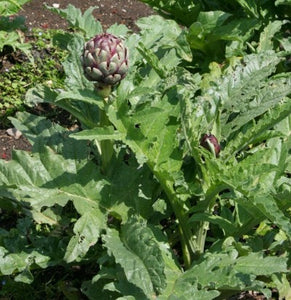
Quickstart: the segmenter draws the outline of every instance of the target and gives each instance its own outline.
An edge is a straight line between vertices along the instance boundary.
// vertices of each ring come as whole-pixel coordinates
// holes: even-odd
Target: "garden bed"
[[[23,14],[28,30],[1,31],[9,37],[16,37],[15,43],[1,45],[1,87],[7,87],[1,111],[7,114],[0,128],[0,227],[1,231],[0,246],[0,295],[9,299],[66,299],[130,299],[229,299],[283,300],[291,298],[290,273],[290,244],[291,152],[290,51],[286,15],[279,7],[288,5],[288,0],[267,1],[244,6],[240,0],[226,3],[214,0],[181,6],[179,1],[148,0],[165,18],[153,14],[153,10],[137,1],[89,1],[80,3],[76,1],[46,2],[50,7],[44,8],[42,2],[29,1],[19,13],[6,19],[6,24],[10,25]],[[98,32],[98,37],[87,43]],[[94,4],[98,6],[91,15]]]

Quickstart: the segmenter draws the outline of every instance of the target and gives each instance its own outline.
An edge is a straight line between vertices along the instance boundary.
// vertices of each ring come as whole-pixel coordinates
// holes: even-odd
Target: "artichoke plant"
[[[85,43],[81,57],[81,59],[85,75],[88,80],[95,82],[95,92],[104,99],[104,104],[110,104],[109,97],[112,87],[120,82],[125,77],[128,70],[128,50],[121,39],[114,35],[107,33],[96,35],[96,36]],[[103,173],[105,173],[110,163],[114,150],[113,149],[113,143],[110,139],[101,141],[98,147],[101,157],[101,169]],[[111,124],[105,111],[101,109],[99,111],[99,122],[100,128]]]
[[[126,75],[128,68],[128,49],[124,45],[122,40],[114,35],[107,33],[97,35],[87,42],[85,44],[81,58],[84,71],[85,75],[88,80],[96,82],[98,87],[102,88],[108,86],[113,86],[120,82]]]

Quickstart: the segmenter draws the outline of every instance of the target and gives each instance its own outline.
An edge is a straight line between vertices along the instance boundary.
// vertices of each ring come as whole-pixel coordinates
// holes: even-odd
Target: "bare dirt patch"
[[[144,4],[136,0],[85,0],[81,1],[77,0],[51,0],[43,1],[33,0],[25,4],[20,14],[25,16],[27,21],[27,26],[32,27],[62,29],[67,29],[68,25],[66,21],[55,14],[47,10],[44,6],[45,3],[50,6],[58,6],[62,9],[71,4],[78,8],[83,12],[89,8],[95,6],[97,7],[92,14],[102,23],[104,29],[115,23],[124,24],[133,30],[135,27],[134,23],[138,18],[152,14],[153,10]]]

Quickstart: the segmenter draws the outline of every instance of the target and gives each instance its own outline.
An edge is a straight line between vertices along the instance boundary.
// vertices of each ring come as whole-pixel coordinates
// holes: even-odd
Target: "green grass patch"
[[[42,31],[38,29],[34,29],[28,37],[32,46],[31,52],[34,58],[34,63],[32,63],[28,60],[25,59],[21,62],[22,55],[19,51],[7,53],[3,58],[1,75],[0,88],[1,92],[0,99],[0,127],[7,127],[9,123],[8,117],[14,115],[16,111],[21,111],[25,110],[24,98],[27,90],[39,83],[45,84],[54,89],[63,87],[64,75],[62,66],[62,62],[66,55],[66,51],[53,44],[53,35],[58,32],[55,30],[50,30]]]

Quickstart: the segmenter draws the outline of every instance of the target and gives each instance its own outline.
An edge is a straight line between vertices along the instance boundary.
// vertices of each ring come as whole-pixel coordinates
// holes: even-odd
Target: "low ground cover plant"
[[[7,49],[11,48],[14,50],[18,49],[25,53],[29,58],[32,62],[33,59],[29,51],[31,47],[30,43],[25,43],[24,38],[23,30],[25,29],[25,18],[21,16],[13,17],[22,7],[25,3],[30,0],[15,0],[17,1],[12,0],[6,1],[8,0],[0,0],[0,52],[7,51]]]
[[[1,58],[2,62],[1,69],[1,77],[0,88],[1,92],[0,99],[0,125],[4,128],[10,124],[8,117],[15,114],[18,111],[23,111],[29,109],[25,105],[25,94],[27,90],[38,83],[45,83],[53,88],[61,88],[63,85],[64,77],[61,62],[67,54],[60,44],[55,44],[52,38],[63,32],[59,30],[46,30],[34,29],[28,33],[27,31],[26,36],[29,40],[29,44],[33,45],[29,50],[29,57],[33,58],[33,60],[29,60],[25,53],[18,51],[7,52],[7,53],[2,52]]]
[[[225,299],[241,291],[256,290],[271,299],[274,288],[279,299],[290,298],[290,269],[291,129],[290,74],[288,70],[289,41],[280,34],[286,21],[280,20],[280,26],[272,21],[261,30],[251,47],[246,47],[243,39],[239,54],[224,55],[224,61],[215,61],[213,56],[197,55],[191,26],[181,27],[176,21],[155,15],[137,21],[139,33],[131,33],[125,25],[112,25],[104,35],[101,24],[92,17],[92,7],[83,14],[70,4],[66,9],[49,8],[67,19],[73,32],[57,35],[54,39],[61,41],[69,53],[62,66],[66,75],[63,88],[58,89],[42,84],[34,87],[26,93],[26,104],[50,103],[66,110],[79,121],[79,128],[73,132],[46,119],[23,111],[10,121],[31,141],[33,152],[15,151],[11,162],[0,161],[0,204],[3,212],[16,216],[1,229],[0,250],[0,270],[6,283],[0,293],[7,296],[24,285],[30,292],[36,282],[46,281],[37,297],[53,297],[61,292],[68,299],[80,298],[81,294],[94,299]],[[220,24],[230,13],[212,9],[212,11],[200,11],[199,16],[210,24]],[[232,40],[225,44],[224,51],[229,47],[238,50]],[[224,34],[228,36],[230,27],[226,26]]]

